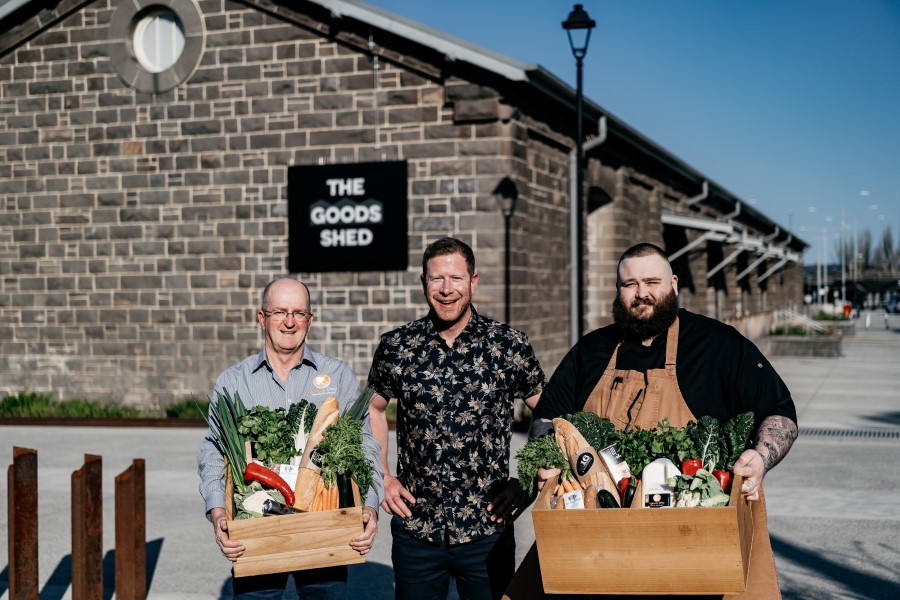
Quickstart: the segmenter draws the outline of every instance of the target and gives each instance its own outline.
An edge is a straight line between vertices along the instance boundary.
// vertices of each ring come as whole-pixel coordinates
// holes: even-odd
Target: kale
[[[717,468],[731,470],[735,462],[746,448],[754,426],[754,413],[750,411],[737,415],[725,423],[720,443],[720,458]]]
[[[556,443],[555,436],[551,434],[529,440],[516,454],[517,468],[519,483],[530,496],[534,490],[534,484],[539,469],[559,468],[562,472],[560,480],[564,478],[574,478],[568,459]]]
[[[718,467],[721,459],[721,427],[718,420],[710,416],[703,416],[696,422],[692,421],[688,423],[688,434],[693,440],[697,455],[703,464],[703,468],[710,472]]]
[[[304,399],[299,400],[301,401],[292,404],[286,414],[286,419],[290,427],[290,430],[295,434],[299,432],[302,424],[304,434],[308,434],[311,430],[315,418],[318,410],[316,405]]]
[[[616,442],[617,438],[614,425],[610,420],[601,417],[594,413],[580,411],[578,412],[562,416],[562,418],[571,423],[582,435],[585,439],[597,452]]]

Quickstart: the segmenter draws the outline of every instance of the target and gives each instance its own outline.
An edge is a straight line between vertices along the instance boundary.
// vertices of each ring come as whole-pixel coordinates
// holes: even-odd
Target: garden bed
[[[760,346],[764,353],[771,356],[818,357],[836,358],[842,356],[842,335],[839,333],[832,335],[774,335],[761,340]]]

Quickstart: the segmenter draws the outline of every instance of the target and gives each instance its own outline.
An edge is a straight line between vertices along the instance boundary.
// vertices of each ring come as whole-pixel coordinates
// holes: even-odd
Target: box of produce
[[[655,430],[616,431],[609,421],[583,412],[554,420],[554,434],[532,440],[517,454],[520,481],[533,481],[537,468],[560,467],[561,475],[546,482],[531,509],[544,592],[564,594],[725,594],[745,591],[753,533],[750,506],[741,494],[741,477],[728,481],[718,471],[727,471],[747,445],[753,414],[746,413],[722,426],[706,416],[684,428],[670,427],[665,420]]]
[[[247,409],[237,395],[233,398],[226,392],[211,403],[208,421],[212,435],[225,454],[225,491],[229,538],[242,541],[246,549],[233,565],[234,576],[238,577],[360,563],[366,558],[351,548],[349,541],[363,531],[361,490],[368,490],[372,477],[372,466],[363,453],[361,423],[372,393],[363,393],[344,415],[339,415],[337,399],[329,398],[319,406],[302,400],[288,411],[257,406]]]
[[[229,475],[226,490],[226,509],[229,538],[241,540],[245,546],[245,552],[233,565],[234,576],[238,577],[351,564],[364,562],[365,558],[350,547],[349,540],[362,532],[362,509],[358,487],[352,482],[354,502],[352,507],[321,510],[282,515],[273,515],[235,520],[234,491]]]

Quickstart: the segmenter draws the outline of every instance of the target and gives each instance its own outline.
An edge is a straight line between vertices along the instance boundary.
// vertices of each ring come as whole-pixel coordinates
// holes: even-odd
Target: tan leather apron
[[[677,383],[676,369],[679,323],[677,318],[667,332],[665,368],[651,369],[645,373],[616,369],[617,356],[621,342],[616,347],[605,371],[586,402],[584,412],[593,412],[612,421],[618,430],[636,426],[646,429],[655,428],[662,418],[667,418],[672,426],[682,427],[695,418],[686,404]],[[761,488],[759,500],[751,503],[751,513],[753,521],[753,538],[746,593],[722,595],[723,600],[777,600],[781,598],[767,525],[764,494]],[[504,597],[509,600],[519,600],[543,598],[574,598],[570,595],[544,594],[536,548],[534,544],[517,571]],[[648,600],[661,598],[657,596],[623,596],[598,595],[590,597],[609,599]],[[677,596],[684,599],[693,598],[709,600],[717,596]]]

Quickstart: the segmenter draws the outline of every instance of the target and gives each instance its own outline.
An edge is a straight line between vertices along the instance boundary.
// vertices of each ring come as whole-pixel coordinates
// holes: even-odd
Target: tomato
[[[681,468],[682,474],[690,476],[694,476],[698,470],[702,468],[702,463],[698,456],[691,458],[682,460]]]
[[[721,470],[717,469],[712,472],[713,476],[718,480],[724,492],[728,493],[730,489],[732,476],[730,472],[726,470]]]

